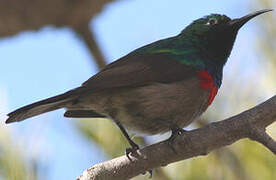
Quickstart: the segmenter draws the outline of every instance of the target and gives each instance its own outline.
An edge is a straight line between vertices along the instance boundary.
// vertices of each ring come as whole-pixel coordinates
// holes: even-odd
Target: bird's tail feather
[[[104,118],[107,116],[98,113],[92,110],[67,110],[64,115],[66,117],[81,118]]]
[[[34,116],[61,108],[65,107],[68,103],[73,101],[76,97],[76,94],[78,94],[74,92],[77,90],[72,90],[60,95],[55,96],[44,100],[39,101],[29,105],[25,106],[14,111],[8,114],[9,118],[6,121],[6,123],[10,123],[15,122],[22,121],[26,119]]]

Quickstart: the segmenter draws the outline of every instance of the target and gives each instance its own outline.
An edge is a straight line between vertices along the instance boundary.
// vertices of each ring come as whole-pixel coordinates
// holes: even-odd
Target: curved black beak
[[[273,11],[273,9],[266,9],[258,11],[257,11],[253,13],[251,13],[247,15],[240,18],[234,19],[232,19],[229,23],[229,25],[233,27],[233,28],[237,30],[239,29],[246,23],[253,18],[264,13],[271,11]]]

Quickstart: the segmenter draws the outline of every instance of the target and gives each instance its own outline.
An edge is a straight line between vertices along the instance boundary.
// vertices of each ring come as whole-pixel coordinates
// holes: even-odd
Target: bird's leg
[[[126,138],[131,146],[131,148],[127,148],[126,150],[126,154],[127,158],[131,161],[131,158],[129,156],[130,153],[135,153],[137,149],[138,151],[139,147],[134,141],[132,141],[124,127],[122,126],[120,122],[116,121],[115,122],[120,129],[123,134]],[[153,171],[152,170],[148,170],[148,172],[150,175],[149,179],[150,177],[151,179],[153,175]]]
[[[172,144],[174,140],[177,136],[182,134],[182,133],[186,132],[184,129],[177,127],[173,128],[171,130],[171,135],[168,139],[168,141],[167,139],[170,148],[176,153],[176,151],[173,146]]]
[[[135,151],[139,149],[139,146],[133,141],[132,141],[124,127],[122,126],[120,122],[116,121],[115,122],[120,129],[123,134],[126,138],[131,146],[131,148],[127,148],[126,151],[126,156],[127,156],[129,160],[131,160],[129,156],[130,152],[131,153],[137,152]]]

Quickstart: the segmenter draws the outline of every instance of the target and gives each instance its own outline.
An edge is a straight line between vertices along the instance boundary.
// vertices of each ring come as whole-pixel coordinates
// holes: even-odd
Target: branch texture
[[[131,154],[131,162],[125,155],[93,166],[83,172],[81,176],[76,179],[80,180],[118,180],[129,179],[145,172],[148,170],[156,168],[161,166],[165,166],[170,163],[202,155],[206,155],[213,150],[233,143],[241,139],[246,138],[259,142],[265,146],[276,155],[276,143],[265,131],[266,127],[276,121],[276,95],[265,102],[251,109],[230,118],[217,122],[211,123],[202,128],[189,131],[178,136],[171,145],[173,146],[174,152],[166,141],[151,145],[139,150],[135,153]]]
[[[84,0],[79,1],[77,0],[0,0],[0,37],[4,37],[11,36],[23,31],[34,30],[38,30],[44,26],[51,25],[57,27],[63,27],[65,26],[74,27],[89,21],[96,15],[101,12],[105,5],[109,4],[111,2],[115,2],[115,0],[100,0],[102,1]]]

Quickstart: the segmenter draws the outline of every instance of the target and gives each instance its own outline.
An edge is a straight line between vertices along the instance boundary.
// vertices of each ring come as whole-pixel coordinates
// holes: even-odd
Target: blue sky
[[[21,106],[61,93],[78,86],[97,71],[85,46],[72,31],[66,28],[58,29],[49,26],[37,32],[26,32],[10,38],[0,39],[0,97],[6,107],[0,113],[2,115]],[[212,13],[222,13],[236,18],[251,12],[249,1],[242,1],[238,0],[226,1],[214,0],[208,1],[158,0],[121,0],[121,1],[109,4],[104,9],[91,23],[101,48],[109,62],[114,60],[141,46],[160,39],[175,35],[193,20]],[[29,157],[37,156],[47,169],[49,174],[48,179],[73,179],[82,173],[82,171],[91,165],[106,159],[105,155],[91,143],[86,142],[73,127],[73,120],[63,118],[63,110],[60,110],[33,118],[23,122],[7,126],[2,123],[3,127],[12,132],[12,137],[15,144],[20,144]],[[253,51],[254,47],[248,46],[248,40],[254,40],[254,21],[250,21],[240,32],[234,49],[225,71],[226,75],[242,64],[231,59],[237,57],[243,57],[243,63],[251,64],[247,70],[249,74],[253,72],[255,64]],[[246,51],[239,51],[239,49],[246,49]]]

